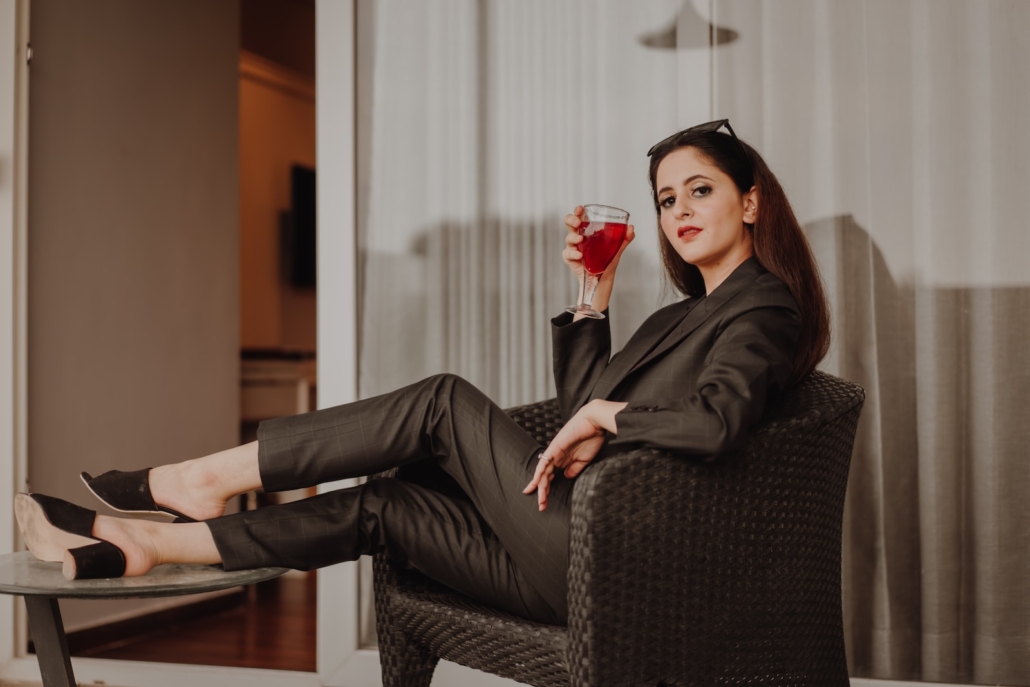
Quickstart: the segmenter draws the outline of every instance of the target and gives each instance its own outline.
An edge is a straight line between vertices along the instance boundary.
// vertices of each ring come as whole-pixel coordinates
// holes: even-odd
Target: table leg
[[[32,596],[25,596],[30,627],[44,687],[76,687],[71,664],[68,645],[57,599],[52,597]]]

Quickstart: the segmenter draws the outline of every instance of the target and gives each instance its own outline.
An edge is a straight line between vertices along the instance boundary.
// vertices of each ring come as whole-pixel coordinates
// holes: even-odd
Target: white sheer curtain
[[[640,237],[624,257],[611,311],[617,347],[663,298],[643,151],[676,128],[728,116],[737,132],[760,150],[780,177],[815,248],[835,312],[834,347],[823,368],[863,383],[868,395],[853,463],[845,525],[845,616],[853,675],[960,682],[1030,684],[1029,510],[1024,505],[1030,474],[1025,456],[1030,424],[1030,242],[1020,200],[1030,181],[1030,83],[1030,3],[1014,0],[661,0],[628,3],[621,0],[439,0],[421,3],[366,0],[359,4],[359,107],[360,247],[363,256],[361,394],[372,395],[445,369],[464,375],[505,406],[552,395],[547,320],[574,297],[574,285],[560,261],[561,216],[578,202],[604,202],[629,209]]]
[[[864,2],[715,2],[716,20],[738,30],[741,40],[715,51],[715,110],[733,119],[782,178],[817,251],[835,310],[835,349],[823,367],[864,384],[868,394],[853,463],[845,528],[845,606],[852,671],[857,675],[957,682],[1030,684],[1030,549],[1026,536],[1030,512],[1024,505],[1030,474],[1026,457],[1030,359],[1024,348],[1030,332],[1030,246],[1021,196],[1030,180],[1030,87],[1025,66],[1030,64],[1030,5],[1020,2],[868,0]]]

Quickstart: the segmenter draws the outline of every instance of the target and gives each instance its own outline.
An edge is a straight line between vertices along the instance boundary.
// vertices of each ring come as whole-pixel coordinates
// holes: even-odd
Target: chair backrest
[[[817,371],[778,400],[738,453],[709,463],[645,449],[609,458],[584,472],[574,493],[570,573],[570,665],[585,683],[635,684],[644,676],[653,683],[686,684],[750,683],[760,676],[762,685],[847,685],[841,610],[841,529],[846,486],[855,431],[864,394],[859,386]]]

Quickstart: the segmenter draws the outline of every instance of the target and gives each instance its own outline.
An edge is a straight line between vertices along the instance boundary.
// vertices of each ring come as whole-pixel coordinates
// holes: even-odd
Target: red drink
[[[592,300],[599,281],[599,277],[609,265],[623,244],[628,227],[629,213],[618,208],[595,204],[583,205],[578,233],[585,238],[578,244],[584,270],[580,284],[580,297],[577,305],[568,307],[566,311],[581,317],[596,319],[604,319],[605,315],[592,307]]]
[[[627,223],[605,222],[592,222],[584,221],[580,226],[578,232],[586,238],[579,244],[579,249],[583,256],[583,265],[587,272],[593,275],[600,275],[614,258],[625,238],[627,227]]]

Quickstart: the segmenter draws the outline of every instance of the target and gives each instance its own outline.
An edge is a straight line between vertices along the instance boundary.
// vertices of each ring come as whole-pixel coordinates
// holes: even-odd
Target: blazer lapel
[[[653,347],[681,323],[686,314],[700,302],[696,299],[687,299],[662,310],[647,319],[633,335],[622,350],[617,353],[596,383],[591,393],[590,398],[604,398],[639,362]]]
[[[681,328],[686,320],[690,319],[692,314],[703,308],[706,298],[684,300],[681,304],[685,307],[670,309],[670,317],[652,327],[646,332],[642,332],[640,337],[634,336],[624,349],[621,356],[620,364],[626,371],[630,371],[638,367],[645,360],[650,358],[656,345],[669,337],[674,330]]]
[[[634,345],[627,344],[617,366],[610,365],[596,386],[591,396],[595,398],[605,398],[628,376],[677,345],[699,327],[712,315],[765,272],[753,256],[743,263],[721,284],[710,294],[696,302],[679,322],[674,318],[658,331],[657,329]],[[630,343],[633,344],[638,337],[634,336]],[[661,343],[654,346],[656,339]]]

